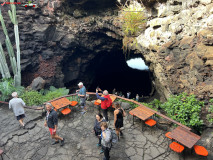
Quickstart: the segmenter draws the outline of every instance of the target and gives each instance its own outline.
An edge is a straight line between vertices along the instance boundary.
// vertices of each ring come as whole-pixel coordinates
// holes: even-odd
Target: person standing
[[[140,95],[136,94],[136,99],[137,103],[139,100],[139,96]]]
[[[127,92],[127,97],[129,100],[130,96],[130,92]]]
[[[78,96],[80,97],[80,103],[82,110],[81,114],[82,112],[82,114],[86,113],[86,109],[85,105],[86,101],[86,89],[82,82],[81,81],[78,85],[80,89],[75,91],[78,92]]]
[[[109,128],[108,127],[107,123],[105,122],[103,122],[100,124],[102,132],[101,135],[101,142],[102,148],[104,152],[104,156],[103,160],[109,160],[110,156],[109,157],[109,153],[111,149],[112,141],[111,143],[112,138],[112,134]]]
[[[64,144],[64,140],[66,139],[60,137],[56,134],[57,130],[58,122],[58,117],[57,113],[52,107],[51,103],[46,103],[46,117],[44,125],[45,127],[48,126],[51,136],[52,139],[56,139],[54,140],[56,141],[51,144],[54,145],[60,142],[58,141],[60,140],[61,142],[61,146],[65,145]]]
[[[12,108],[15,115],[17,119],[23,128],[25,127],[25,125],[23,121],[25,117],[25,113],[24,108],[25,104],[23,100],[20,98],[18,98],[18,96],[17,92],[13,92],[12,94],[13,100],[12,98],[9,102],[9,109],[11,109]]]
[[[115,94],[116,93],[116,89],[114,88],[112,93]]]
[[[116,102],[113,103],[113,104],[115,108],[114,115],[114,125],[116,132],[116,133],[119,139],[120,134],[119,136],[120,132],[121,134],[122,136],[122,133],[120,129],[122,126],[123,128],[123,117],[127,116],[126,115],[125,111],[121,108],[120,104]]]
[[[107,122],[108,122],[108,112],[107,114],[108,110],[108,107],[110,107],[112,103],[112,101],[107,90],[104,90],[103,93],[104,96],[102,97],[99,96],[98,91],[101,90],[100,88],[98,89],[96,89],[96,94],[97,98],[101,100],[101,106],[103,114],[104,117]]]
[[[106,121],[100,113],[96,115],[96,119],[94,125],[94,130],[95,134],[99,139],[99,144],[98,142],[97,146],[101,146],[101,132],[102,132],[100,124],[102,123],[100,122],[106,122]]]

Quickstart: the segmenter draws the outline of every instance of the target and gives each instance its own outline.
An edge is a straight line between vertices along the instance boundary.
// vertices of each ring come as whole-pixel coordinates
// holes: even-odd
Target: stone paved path
[[[88,108],[88,112],[82,116],[78,107],[74,107],[70,115],[66,116],[60,116],[58,132],[60,136],[65,137],[65,145],[61,148],[59,144],[52,146],[48,128],[44,128],[44,117],[41,117],[41,111],[26,110],[27,119],[27,124],[26,129],[20,129],[18,123],[10,110],[5,106],[0,106],[0,121],[1,125],[0,130],[0,146],[12,160],[85,160],[99,160],[103,158],[103,154],[99,154],[100,150],[96,145],[98,140],[92,132],[93,125],[95,118],[95,114],[99,112],[97,106],[93,106],[91,102],[87,102]],[[156,128],[147,128],[142,133],[140,121],[136,122],[134,126],[132,124],[132,118],[127,116],[125,119],[125,127],[123,130],[124,135],[118,143],[114,145],[110,153],[111,157],[111,160],[174,160],[183,159],[183,154],[179,155],[171,151],[168,146],[171,141],[164,137],[165,132]],[[185,156],[185,160],[195,160],[200,158],[193,154],[190,156]],[[110,127],[112,127],[113,112],[111,111],[109,115],[111,120]],[[8,159],[5,155],[4,160]]]

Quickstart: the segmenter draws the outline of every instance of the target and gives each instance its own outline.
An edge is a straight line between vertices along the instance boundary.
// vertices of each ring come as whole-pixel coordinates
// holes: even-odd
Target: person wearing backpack
[[[120,133],[122,136],[122,133],[120,129],[122,126],[123,128],[123,117],[127,116],[126,115],[125,111],[121,108],[120,104],[116,102],[114,102],[113,105],[115,107],[114,116],[114,125],[118,139],[119,139]]]
[[[100,122],[106,122],[106,121],[100,113],[96,115],[96,119],[94,125],[94,130],[95,134],[99,139],[99,143],[97,145],[98,147],[101,146],[101,132],[102,132],[100,124],[102,123]]]
[[[103,93],[104,96],[103,97],[99,96],[98,91],[101,91],[101,89],[99,88],[96,89],[96,94],[97,98],[101,100],[101,107],[103,114],[104,117],[107,122],[109,122],[108,119],[108,106],[109,108],[112,104],[112,101],[109,94],[107,90],[104,90]]]
[[[103,160],[109,160],[110,156],[109,155],[110,149],[111,151],[112,141],[112,134],[109,128],[108,127],[107,123],[105,122],[103,122],[100,124],[102,132],[101,135],[101,142],[102,148],[104,152],[104,156]]]

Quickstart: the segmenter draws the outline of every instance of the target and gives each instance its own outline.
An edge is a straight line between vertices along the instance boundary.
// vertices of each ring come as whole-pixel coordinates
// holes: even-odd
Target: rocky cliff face
[[[92,0],[86,1],[52,0],[48,1],[44,0],[39,0],[36,8],[17,5],[17,14],[19,22],[21,49],[22,50],[21,57],[22,76],[24,85],[29,85],[33,79],[39,76],[43,77],[46,81],[48,85],[53,85],[57,87],[62,87],[66,83],[70,83],[72,88],[72,83],[76,88],[77,81],[82,80],[89,85],[93,76],[86,72],[91,61],[99,54],[114,51],[122,52],[121,47],[121,37],[114,33],[115,28],[109,23],[112,19],[115,7],[116,0],[104,1],[98,1]],[[12,40],[14,40],[13,27],[9,19],[7,12],[9,5],[1,7]],[[1,42],[4,43],[4,36],[1,31],[0,38]]]
[[[61,87],[66,83],[76,85],[77,81],[83,80],[90,84],[92,80],[92,72],[87,73],[88,68],[96,56],[103,53],[117,52],[121,52],[122,42],[122,34],[119,27],[114,19],[117,14],[116,0],[105,1],[91,0],[52,0],[50,1],[40,0],[36,8],[17,6],[17,10],[19,23],[21,47],[22,52],[21,59],[23,81],[25,85],[29,85],[32,80],[39,76],[43,77],[49,85],[53,85],[57,87]],[[147,7],[149,21],[145,30],[141,35],[137,37],[138,44],[137,48],[134,48],[135,53],[142,54],[154,75],[155,85],[157,90],[163,99],[168,98],[170,94],[175,94],[183,91],[196,94],[202,99],[208,99],[208,97],[213,97],[213,86],[212,82],[213,78],[213,55],[212,51],[213,45],[213,0],[162,0],[158,3],[154,0],[149,3],[144,3]],[[14,38],[12,25],[8,19],[7,11],[9,6],[1,6],[12,39]],[[2,32],[0,34],[0,40],[4,41],[4,36]]]
[[[167,0],[166,2],[153,4],[155,5],[149,10],[149,20],[145,32],[138,37],[137,38],[139,44],[138,47],[139,52],[141,52],[145,58],[146,62],[150,64],[150,68],[153,72],[155,76],[156,87],[161,94],[168,98],[170,94],[176,94],[182,92],[195,93],[199,98],[204,99],[213,98],[213,21],[213,0],[192,0],[188,1],[182,0]]]

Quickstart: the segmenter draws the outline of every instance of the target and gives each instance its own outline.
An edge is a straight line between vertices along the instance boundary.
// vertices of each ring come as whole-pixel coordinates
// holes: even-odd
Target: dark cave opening
[[[126,62],[125,55],[121,52],[123,51],[113,51],[115,52],[108,53],[104,53],[100,55],[97,56],[90,65],[90,69],[94,71],[94,75],[95,77],[92,83],[88,88],[89,91],[95,91],[95,90],[98,85],[101,89],[105,89],[112,93],[112,90],[115,88],[117,92],[122,92],[122,94],[126,97],[126,92],[131,92],[131,94],[130,98],[135,98],[136,94],[139,94],[140,98],[143,94],[143,96],[147,96],[151,93],[152,87],[151,82],[150,71],[148,70],[141,70],[133,69],[128,66]]]
[[[65,86],[71,90],[71,93],[74,93],[77,88],[77,84],[81,81],[85,84],[88,92],[94,92],[98,85],[102,90],[107,90],[111,93],[114,88],[125,96],[128,91],[132,93],[131,94],[130,98],[135,98],[136,94],[139,94],[139,96],[149,96],[152,91],[152,80],[151,82],[152,73],[148,70],[141,70],[133,69],[128,66],[126,62],[127,58],[124,55],[122,50],[115,50],[110,52],[104,52],[96,54],[94,58],[86,65],[83,64],[80,69],[80,76],[78,71],[72,71],[72,72],[65,69],[64,72],[65,77],[64,78]],[[72,69],[72,64],[64,63],[65,64],[63,68],[67,68],[67,67]],[[74,79],[70,82],[70,77],[77,76],[78,73],[78,79]],[[138,57],[142,58],[140,55],[136,55],[132,54],[132,58]],[[65,61],[69,62],[69,57],[67,57]],[[78,55],[83,57],[83,52]],[[129,59],[131,58],[131,54],[128,58]]]

